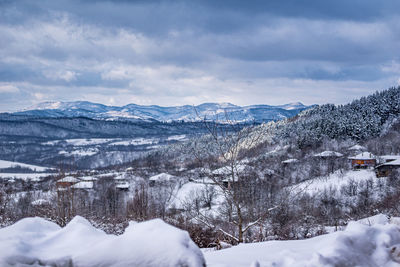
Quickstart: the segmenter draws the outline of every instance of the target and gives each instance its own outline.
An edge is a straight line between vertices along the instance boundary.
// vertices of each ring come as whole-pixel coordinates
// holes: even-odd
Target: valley
[[[330,105],[317,106],[304,110],[294,117],[265,123],[245,124],[231,121],[175,122],[144,122],[96,120],[83,117],[55,118],[8,114],[1,123],[9,125],[1,138],[0,182],[2,210],[0,225],[4,227],[26,217],[41,216],[61,226],[67,225],[77,215],[85,217],[91,224],[109,234],[122,235],[130,221],[145,221],[160,217],[166,222],[189,232],[191,239],[201,248],[208,249],[205,255],[208,262],[217,262],[209,252],[219,248],[220,244],[236,245],[241,243],[264,242],[272,240],[300,240],[343,231],[349,222],[382,213],[388,216],[399,216],[397,199],[400,193],[398,176],[400,152],[399,88],[392,88],[337,108]],[[369,113],[369,103],[379,101],[390,104],[384,111]],[[375,124],[368,124],[352,114],[355,109],[374,118]],[[50,124],[58,130],[42,131],[41,123]],[[14,126],[13,122],[21,123],[22,127]],[[79,131],[71,131],[77,124]],[[355,135],[355,131],[363,133]]]

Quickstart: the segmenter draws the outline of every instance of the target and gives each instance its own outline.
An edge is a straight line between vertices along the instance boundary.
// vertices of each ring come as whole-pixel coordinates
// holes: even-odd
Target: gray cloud
[[[302,101],[308,104],[329,102],[344,103],[352,99],[399,83],[400,13],[400,3],[394,0],[318,1],[191,1],[92,1],[64,0],[22,1],[0,1],[0,103],[0,111],[13,110],[44,100],[79,100],[99,101],[108,104],[125,104],[129,103],[170,105],[195,104],[206,101],[220,101],[241,104],[253,104],[257,103],[276,104],[292,101]]]

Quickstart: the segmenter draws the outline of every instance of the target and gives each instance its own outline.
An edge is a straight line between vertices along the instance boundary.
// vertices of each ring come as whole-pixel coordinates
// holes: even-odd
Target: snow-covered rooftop
[[[385,161],[392,160],[396,160],[400,159],[400,155],[381,155],[383,156],[379,156],[379,158],[385,160]]]
[[[57,182],[62,182],[71,183],[75,183],[80,182],[80,180],[72,176],[67,176],[63,178],[58,180]]]
[[[347,149],[350,150],[362,151],[367,149],[363,146],[356,144],[358,145],[351,146],[353,147],[351,147]]]
[[[150,181],[160,181],[158,182],[169,181],[175,179],[176,177],[167,173],[162,173],[155,175],[149,178]]]
[[[382,164],[381,163],[381,167],[383,165],[395,166],[393,165],[398,166],[400,165],[400,159],[395,159],[397,160],[387,162]]]
[[[79,180],[86,181],[97,181],[98,179],[98,178],[91,176],[85,176],[81,177],[78,177]]]
[[[91,181],[82,181],[77,183],[73,185],[72,184],[72,188],[77,189],[92,189],[93,187],[93,182]]]
[[[320,153],[314,155],[314,157],[341,157],[344,155],[338,152],[332,151],[324,151]]]
[[[349,159],[360,160],[364,160],[375,159],[376,157],[372,153],[368,152],[362,152],[362,153],[355,155],[357,156],[349,157]]]

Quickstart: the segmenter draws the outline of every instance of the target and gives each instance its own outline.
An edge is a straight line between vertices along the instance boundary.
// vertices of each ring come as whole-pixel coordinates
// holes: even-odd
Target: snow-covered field
[[[86,146],[105,145],[103,144],[114,146],[112,145],[124,146],[128,146],[133,145],[133,146],[158,144],[160,141],[164,140],[163,138],[136,138],[132,139],[110,138],[90,138],[86,139],[84,138],[82,139],[74,139],[56,140],[45,142],[44,141],[43,145],[56,145],[62,142],[64,142],[72,146],[80,146],[78,147]],[[165,141],[183,141],[187,140],[187,135],[173,135],[166,138]]]
[[[120,141],[111,143],[108,145],[120,145],[125,146],[136,145],[134,146],[141,145],[149,145],[156,144],[160,141],[159,140],[158,138],[137,138],[135,139],[124,140]]]
[[[337,232],[304,240],[286,241],[272,241],[257,243],[239,245],[231,248],[218,251],[205,251],[204,254],[207,262],[207,266],[213,267],[234,266],[261,266],[290,267],[294,266],[299,267],[336,266],[346,267],[355,266],[364,266],[389,267],[400,266],[400,226],[382,219],[383,214],[376,218],[369,220],[377,224],[368,225],[364,222],[351,222],[344,232]]]
[[[110,139],[98,138],[86,139],[82,138],[84,139],[73,139],[59,140],[49,141],[42,144],[49,145],[55,145],[63,141],[70,145],[77,146],[85,146],[102,144],[110,142],[114,140],[120,140],[118,139]]]
[[[18,162],[7,161],[5,160],[0,160],[0,169],[9,168],[22,168],[29,169],[33,171],[40,172],[44,172],[52,168],[43,167],[34,165],[26,164]]]
[[[98,149],[94,148],[86,148],[88,149],[81,148],[83,149],[79,149],[68,152],[66,151],[59,151],[60,156],[61,155],[72,156],[91,156],[96,154],[100,151]]]
[[[50,176],[54,176],[58,174],[52,173],[0,173],[0,179],[5,179],[9,180],[16,179],[28,180],[35,181],[40,181],[42,178]]]

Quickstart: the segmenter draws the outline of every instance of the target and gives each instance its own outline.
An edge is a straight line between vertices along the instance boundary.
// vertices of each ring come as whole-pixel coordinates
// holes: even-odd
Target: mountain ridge
[[[170,106],[148,105],[129,104],[122,106],[112,106],[86,101],[73,101],[69,102],[55,101],[46,101],[11,114],[20,115],[32,115],[42,117],[78,117],[80,116],[97,119],[114,120],[141,120],[150,121],[154,120],[162,122],[183,121],[199,121],[204,119],[211,120],[229,120],[237,122],[264,122],[288,118],[296,115],[300,112],[312,106],[306,106],[300,102],[295,102],[276,106],[268,105],[256,105],[240,106],[229,103],[204,103],[197,105]]]

